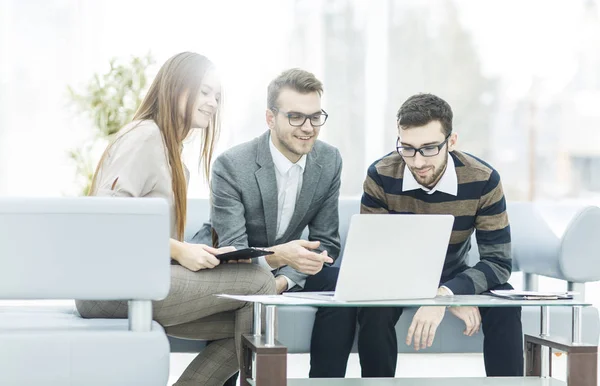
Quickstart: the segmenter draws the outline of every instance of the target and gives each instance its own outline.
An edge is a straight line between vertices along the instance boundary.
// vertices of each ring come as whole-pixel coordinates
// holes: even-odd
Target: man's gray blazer
[[[338,257],[340,248],[338,204],[342,166],[341,156],[337,148],[317,140],[312,151],[308,154],[300,193],[296,202],[295,210],[286,231],[280,239],[276,239],[278,196],[275,168],[269,148],[270,132],[268,131],[258,138],[232,148],[223,153],[215,160],[212,170],[211,191],[212,195],[211,216],[212,225],[218,237],[219,247],[234,246],[238,249],[249,247],[269,247],[300,239],[303,230],[308,226],[309,232],[308,240],[320,242],[319,251],[327,250],[329,256],[334,259]],[[278,270],[277,275],[285,275],[297,284],[294,290],[303,288],[307,275],[286,266]]]

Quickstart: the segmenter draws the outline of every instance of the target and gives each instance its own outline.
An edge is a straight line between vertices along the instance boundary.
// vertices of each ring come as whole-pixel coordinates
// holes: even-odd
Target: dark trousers
[[[353,345],[356,327],[356,308],[332,307],[319,307],[316,313],[311,337],[310,360],[310,367],[309,378],[343,378],[346,372],[347,362]],[[340,268],[324,266],[320,272],[307,278],[303,291],[309,292],[334,291]],[[238,377],[237,373],[226,382],[223,386],[235,386]]]
[[[521,307],[479,307],[482,320],[482,329],[484,336],[483,350],[485,367],[487,376],[523,376],[524,369],[523,358],[523,339],[521,319]],[[402,308],[383,308],[364,308],[359,311],[358,318],[361,329],[368,325],[369,328],[359,335],[359,355],[364,377],[395,377],[397,354],[397,339],[395,329],[390,329],[389,326],[395,326],[402,313]],[[494,289],[513,289],[508,283]],[[369,356],[362,356],[362,350],[373,353]],[[369,375],[365,375],[365,369],[369,369]],[[445,318],[454,316],[446,314]]]
[[[348,360],[354,340],[356,325],[356,308],[321,307],[317,310],[311,337],[310,362],[311,363],[309,377],[314,378],[344,378]],[[320,272],[307,278],[303,291],[309,292],[334,291],[340,268],[324,266]],[[235,386],[238,377],[237,373],[226,382],[223,386]]]
[[[345,378],[347,363],[353,345],[358,320],[359,329],[358,334],[358,348],[361,366],[362,377],[379,377],[381,373],[391,367],[395,373],[397,346],[395,326],[401,312],[395,320],[385,318],[389,308],[320,307],[316,314],[311,340],[310,378]],[[324,267],[321,272],[308,278],[305,285],[304,291],[334,291],[339,271],[338,267]],[[385,353],[394,352],[393,360],[387,355],[381,355]]]
[[[345,376],[348,359],[354,342],[356,327],[356,308],[338,307],[319,307],[316,313],[311,338],[309,378],[341,378]],[[320,272],[307,278],[303,292],[334,291],[340,268],[324,266]]]

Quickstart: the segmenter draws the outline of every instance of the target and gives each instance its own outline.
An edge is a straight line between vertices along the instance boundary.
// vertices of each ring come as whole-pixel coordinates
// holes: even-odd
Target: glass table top
[[[591,306],[592,304],[581,299],[559,300],[517,300],[509,299],[488,295],[465,295],[443,296],[427,299],[395,300],[362,301],[352,302],[337,300],[325,293],[304,293],[301,295],[297,293],[282,295],[230,295],[222,294],[216,296],[229,298],[247,302],[260,303],[264,305],[274,305],[281,307],[313,306],[326,307],[379,307],[383,306],[398,307],[443,306],[468,306],[491,307],[532,306]],[[315,294],[324,296],[310,298],[305,296],[311,296]]]

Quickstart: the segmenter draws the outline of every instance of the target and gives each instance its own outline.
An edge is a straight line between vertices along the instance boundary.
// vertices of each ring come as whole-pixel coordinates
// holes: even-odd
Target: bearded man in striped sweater
[[[438,291],[439,296],[477,294],[493,289],[513,289],[508,282],[512,266],[510,229],[505,200],[499,174],[492,166],[472,155],[456,150],[457,136],[452,127],[453,113],[448,103],[435,95],[420,94],[410,97],[400,108],[397,115],[398,132],[397,150],[376,161],[369,167],[361,203],[361,213],[410,214],[452,214],[455,218]],[[482,327],[484,336],[483,355],[487,376],[523,376],[523,343],[520,307],[497,308],[459,307],[421,307],[415,314],[406,337],[406,345],[412,345],[417,350],[432,346],[437,328],[447,312],[465,322],[465,335],[472,336]],[[364,325],[375,323],[388,325],[387,333],[373,336],[369,343],[380,347],[381,361],[380,377],[394,377],[397,355],[397,343],[394,327],[402,312],[401,308],[374,309],[370,312],[367,307],[359,316],[359,324]],[[481,260],[472,267],[467,264],[471,235],[475,232]],[[399,259],[413,259],[419,256],[401,256],[402,247],[398,246]]]

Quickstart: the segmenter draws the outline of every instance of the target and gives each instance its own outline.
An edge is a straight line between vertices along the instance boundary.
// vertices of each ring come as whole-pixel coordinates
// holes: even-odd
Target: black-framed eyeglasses
[[[418,151],[423,157],[432,157],[438,155],[441,150],[447,142],[451,134],[452,133],[448,134],[443,142],[437,145],[429,145],[421,147],[417,149],[409,146],[400,146],[400,138],[397,138],[396,149],[399,155],[403,157],[414,157]]]
[[[287,117],[290,125],[296,127],[302,127],[308,118],[313,127],[319,127],[325,124],[328,117],[328,114],[323,110],[318,113],[307,115],[302,113],[296,112],[286,112],[282,111],[275,107],[271,108],[271,110],[277,113],[281,113]]]

